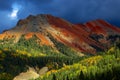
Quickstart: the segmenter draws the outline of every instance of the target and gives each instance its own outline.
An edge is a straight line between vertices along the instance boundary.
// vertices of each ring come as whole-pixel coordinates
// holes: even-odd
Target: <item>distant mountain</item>
[[[63,19],[56,17],[55,17],[51,15],[40,14],[40,15],[33,16],[33,15],[28,16],[26,19],[20,20],[18,21],[17,25],[13,28],[9,30],[4,31],[1,35],[0,33],[0,38],[1,40],[8,39],[14,39],[13,43],[16,43],[20,41],[22,36],[24,35],[25,40],[29,40],[30,39],[34,37],[32,36],[36,36],[37,37],[39,41],[38,43],[41,45],[51,46],[55,48],[55,43],[51,38],[51,37],[55,39],[56,41],[60,42],[60,43],[70,47],[74,49],[75,51],[90,54],[96,54],[96,52],[103,51],[108,49],[116,42],[120,40],[120,28],[117,27],[112,25],[107,22],[103,20],[98,19],[98,20],[91,21],[83,24],[73,24]],[[37,43],[37,40],[36,41]]]

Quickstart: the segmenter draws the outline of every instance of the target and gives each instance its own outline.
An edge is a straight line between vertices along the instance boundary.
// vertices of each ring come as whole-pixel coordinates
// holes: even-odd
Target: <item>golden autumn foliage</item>
[[[81,61],[81,63],[84,63],[82,64],[86,63],[88,66],[91,65],[95,64],[100,61],[103,57],[101,56],[93,56],[95,57],[91,57],[87,59]]]
[[[107,54],[109,54],[114,53],[115,49],[115,47],[111,47],[107,52]]]
[[[0,54],[2,54],[2,50],[0,50]]]

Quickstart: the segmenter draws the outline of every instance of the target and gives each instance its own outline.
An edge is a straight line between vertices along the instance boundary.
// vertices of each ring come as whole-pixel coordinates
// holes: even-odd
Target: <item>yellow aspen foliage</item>
[[[7,48],[2,49],[5,51],[6,51],[10,50]]]
[[[2,54],[2,50],[0,50],[0,54]]]
[[[104,57],[100,56],[93,56],[95,57],[91,57],[81,61],[81,63],[84,63],[82,64],[86,63],[87,65],[91,65],[95,64]]]
[[[114,53],[115,49],[115,47],[111,47],[107,52],[107,54],[109,54]]]

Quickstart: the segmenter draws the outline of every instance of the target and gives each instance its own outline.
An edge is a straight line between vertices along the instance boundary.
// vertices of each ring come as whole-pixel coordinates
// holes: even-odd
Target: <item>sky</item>
[[[54,16],[60,17],[73,23],[84,23],[91,20],[99,19],[103,19],[107,21],[112,24],[120,27],[120,0],[0,0],[0,32],[2,32],[4,30],[9,29],[15,26],[17,22],[19,19],[23,19],[30,15],[45,14],[50,14]]]

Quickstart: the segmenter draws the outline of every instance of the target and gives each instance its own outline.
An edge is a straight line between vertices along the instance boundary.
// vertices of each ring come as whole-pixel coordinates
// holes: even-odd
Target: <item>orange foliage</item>
[[[27,40],[31,38],[33,38],[31,37],[35,34],[31,32],[30,32],[26,34],[25,35],[25,39]]]
[[[4,37],[4,35],[2,34],[0,34],[0,39],[1,41]]]
[[[35,33],[37,37],[41,40],[41,44],[48,45],[52,45],[52,43],[43,35],[39,33]]]

